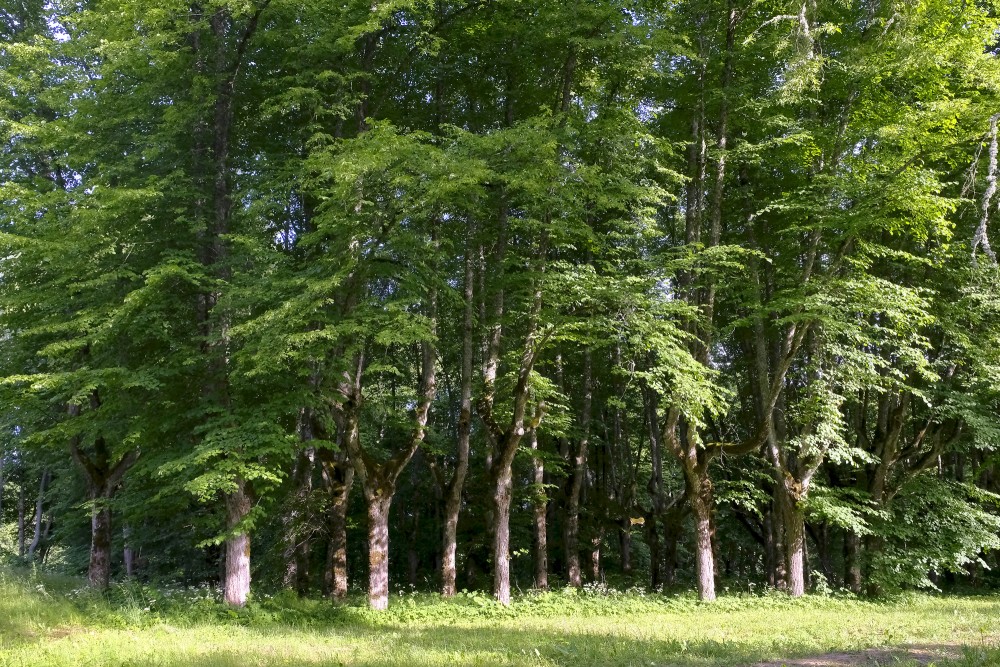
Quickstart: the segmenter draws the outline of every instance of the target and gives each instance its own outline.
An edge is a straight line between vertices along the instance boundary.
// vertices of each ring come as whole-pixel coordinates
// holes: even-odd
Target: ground
[[[121,666],[342,666],[346,667],[463,665],[628,666],[728,667],[733,666],[843,667],[849,665],[1000,665],[1000,597],[951,597],[911,594],[877,602],[834,596],[811,596],[795,601],[778,594],[727,596],[708,606],[686,595],[668,596],[596,590],[521,596],[511,608],[500,608],[482,593],[467,593],[450,602],[431,595],[396,595],[388,613],[369,612],[360,599],[338,606],[319,600],[298,600],[288,595],[256,600],[244,611],[232,611],[217,603],[211,589],[173,586],[156,589],[134,585],[117,586],[107,597],[94,595],[70,580],[0,574],[0,667]]]

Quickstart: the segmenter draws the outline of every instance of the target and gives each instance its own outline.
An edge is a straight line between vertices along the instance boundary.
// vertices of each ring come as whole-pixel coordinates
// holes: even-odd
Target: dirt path
[[[931,645],[916,645],[887,649],[874,649],[852,652],[840,652],[794,659],[758,663],[755,667],[876,667],[903,664],[925,667],[946,660],[953,660],[961,658],[963,653],[961,645],[953,644],[935,644]]]

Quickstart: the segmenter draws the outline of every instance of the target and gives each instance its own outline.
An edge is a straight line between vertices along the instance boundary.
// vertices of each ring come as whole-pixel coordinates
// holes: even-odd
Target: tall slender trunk
[[[30,560],[34,558],[36,552],[41,545],[42,539],[44,505],[45,495],[51,476],[50,470],[46,469],[43,472],[39,485],[39,489],[35,507],[34,522],[34,529],[33,538],[27,550],[27,558]]]
[[[374,492],[368,498],[369,574],[369,605],[376,610],[385,610],[388,606],[389,584],[389,555],[388,551],[389,537],[389,516],[392,497],[392,493]]]
[[[136,553],[132,544],[132,531],[130,526],[124,526],[122,535],[124,544],[123,549],[123,559],[125,570],[126,577],[133,578],[136,574]]]
[[[545,479],[544,460],[536,455],[533,459],[533,481],[535,486],[533,504],[534,532],[534,585],[536,589],[548,590],[548,558],[547,535],[547,520],[548,498],[544,485]],[[537,430],[533,429],[531,433],[531,445],[532,451],[538,453],[538,439]]]
[[[235,491],[226,494],[225,501],[228,528],[230,535],[225,542],[224,602],[232,606],[242,607],[246,604],[250,589],[251,578],[250,569],[250,537],[247,531],[239,527],[251,511],[251,499],[246,481],[237,478]]]
[[[581,494],[587,471],[587,462],[593,389],[591,352],[588,347],[584,352],[583,387],[583,406],[580,415],[580,438],[572,461],[573,465],[568,494],[564,537],[569,585],[579,588],[582,584],[579,548],[579,522]]]
[[[18,547],[18,557],[23,560],[25,556],[26,528],[26,497],[24,481],[23,479],[19,487],[18,504],[18,531],[17,535]]]
[[[0,517],[4,516],[2,511],[3,507],[3,499],[6,481],[4,474],[5,464],[6,460],[4,456],[0,453]]]
[[[457,569],[456,565],[457,547],[457,531],[464,487],[469,465],[470,442],[472,418],[473,333],[475,265],[472,234],[470,229],[465,252],[463,293],[464,301],[462,369],[461,382],[461,403],[458,430],[457,457],[455,471],[446,493],[442,559],[442,594],[447,597],[455,596],[456,592]]]

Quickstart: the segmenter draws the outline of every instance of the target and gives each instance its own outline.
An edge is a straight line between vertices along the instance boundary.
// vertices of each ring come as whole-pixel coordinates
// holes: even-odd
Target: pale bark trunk
[[[696,570],[697,588],[699,599],[703,601],[711,601],[716,599],[715,584],[715,570],[712,543],[711,501],[710,492],[705,491],[703,486],[710,483],[706,477],[697,487],[687,489],[695,524]],[[688,484],[692,485],[690,478]]]
[[[385,610],[388,606],[389,584],[389,555],[388,551],[389,533],[389,515],[392,495],[375,492],[368,499],[369,571],[369,603],[372,609],[379,610]]]
[[[25,557],[26,527],[26,496],[25,492],[24,481],[22,480],[19,490],[18,501],[18,533],[17,537],[18,543],[18,555],[21,560]]]
[[[544,487],[544,461],[536,455],[533,461],[533,467],[535,490],[535,496],[533,504],[535,553],[534,564],[534,585],[536,589],[548,590],[547,508],[547,494]],[[531,432],[531,449],[537,453],[538,447],[538,438],[536,429]]]
[[[250,588],[250,536],[246,530],[240,529],[236,533],[230,534],[225,543],[225,562],[224,599],[225,603],[232,606],[241,607],[246,604]],[[251,500],[244,480],[238,479],[236,490],[226,495],[225,501],[227,516],[227,528],[231,531],[237,528],[249,514],[251,509]]]
[[[494,483],[493,500],[494,521],[495,529],[493,535],[494,597],[502,604],[506,605],[510,603],[509,529],[512,481],[512,471],[509,465],[503,467]]]
[[[787,593],[793,597],[802,597],[805,593],[805,535],[804,516],[802,511],[791,497],[788,497],[789,502],[785,509],[785,539],[787,570]]]

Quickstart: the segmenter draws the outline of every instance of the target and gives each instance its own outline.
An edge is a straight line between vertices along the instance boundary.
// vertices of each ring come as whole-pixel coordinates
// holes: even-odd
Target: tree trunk
[[[388,606],[389,584],[389,517],[392,494],[378,490],[366,494],[368,501],[369,560],[369,603],[372,609],[385,610]]]
[[[512,471],[510,465],[501,467],[494,482],[492,502],[494,514],[493,553],[494,581],[493,593],[495,598],[502,604],[506,605],[510,603],[510,574],[509,551],[510,518],[512,483]]]
[[[123,554],[123,558],[126,577],[131,578],[136,575],[136,554],[131,543],[131,529],[128,525],[123,528],[123,539],[124,543]]]
[[[36,502],[34,518],[34,531],[32,541],[27,550],[27,558],[30,560],[34,558],[36,552],[41,545],[42,539],[42,524],[44,508],[44,499],[48,484],[51,476],[49,470],[44,470],[40,481],[38,494]]]
[[[661,559],[662,561],[660,536],[657,527],[658,518],[651,512],[647,519],[647,539],[650,551],[650,590],[655,592],[660,588],[661,584]]]
[[[26,526],[26,496],[25,492],[24,481],[22,480],[19,490],[18,503],[18,533],[17,537],[18,543],[18,557],[23,560],[25,556]]]
[[[111,565],[112,530],[111,511],[106,498],[98,498],[92,513],[92,540],[88,573],[88,582],[91,587],[101,590],[107,589],[110,585]]]
[[[350,495],[355,473],[354,469],[344,461],[342,454],[339,461],[332,456],[323,460],[323,480],[330,496],[328,515],[329,538],[324,576],[324,585],[327,593],[335,600],[344,600],[348,591],[347,530],[347,515]]]
[[[785,540],[787,571],[787,593],[793,597],[802,597],[805,592],[805,529],[803,512],[792,497],[786,493],[787,502],[784,513],[785,523]]]
[[[588,563],[590,567],[589,577],[592,582],[600,581],[601,577],[601,556],[604,533],[604,527],[599,527],[591,538]]]
[[[632,562],[631,553],[632,543],[631,526],[629,521],[629,517],[626,517],[619,535],[622,573],[627,576],[632,574]]]
[[[534,569],[534,585],[536,589],[548,590],[547,512],[548,500],[544,485],[545,474],[544,461],[536,455],[533,461],[534,482],[535,486],[533,506],[534,524],[534,544],[535,548]],[[531,447],[534,453],[538,451],[538,440],[537,431],[533,429],[531,433]]]
[[[582,586],[582,582],[579,549],[579,524],[580,502],[583,485],[587,470],[590,417],[593,391],[591,353],[589,349],[584,351],[583,406],[580,417],[581,436],[574,456],[567,502],[564,543],[566,552],[567,576],[570,585],[578,588]]]
[[[456,595],[457,569],[456,565],[457,545],[457,529],[465,481],[468,472],[472,418],[473,339],[475,263],[473,253],[472,230],[469,230],[465,253],[463,341],[461,387],[461,403],[459,419],[456,468],[446,495],[442,558],[442,593],[446,598]]]
[[[845,586],[851,591],[856,594],[861,594],[863,585],[861,557],[861,537],[853,531],[847,530],[845,533],[845,564]]]
[[[251,509],[251,501],[245,480],[237,479],[237,490],[226,495],[225,502],[227,517],[227,528],[231,531],[239,529],[235,534],[231,532],[225,543],[226,549],[225,562],[224,599],[225,603],[232,606],[241,607],[246,604],[250,588],[250,535],[246,530],[237,528],[249,514]]]
[[[696,572],[697,588],[699,599],[703,601],[713,601],[716,597],[714,556],[712,546],[711,502],[710,483],[707,477],[700,480],[700,484],[691,489],[693,474],[689,479],[689,485],[688,494],[695,522]]]

